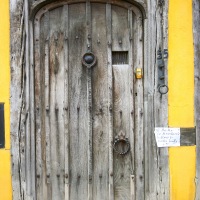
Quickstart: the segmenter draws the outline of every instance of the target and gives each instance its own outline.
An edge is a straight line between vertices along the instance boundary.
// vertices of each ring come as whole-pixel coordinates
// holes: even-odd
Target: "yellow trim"
[[[8,150],[0,150],[0,199],[3,200],[11,200],[12,198],[12,191],[11,182],[10,167],[11,169],[10,162],[10,151]]]
[[[171,189],[170,195],[170,199],[173,200],[194,200],[195,198],[195,173],[196,147],[194,146],[190,147],[185,147],[171,148],[169,149],[170,165],[170,191]]]
[[[9,63],[10,57],[9,40],[10,36],[9,25],[9,0],[5,0],[7,1],[0,1],[0,102],[4,102],[6,104],[4,105],[5,111],[5,138],[6,142],[5,147],[6,149],[10,149],[10,110],[9,99],[10,91],[9,93],[10,85],[10,61]]]
[[[169,50],[168,73],[169,95],[169,127],[194,127],[194,65],[193,58],[194,60],[193,44],[192,21],[192,0],[169,0]],[[195,192],[195,183],[196,147],[179,147],[169,148],[170,176],[170,186],[171,190],[170,195],[170,200],[193,200]]]
[[[2,0],[4,1],[0,1],[0,102],[4,102],[5,116],[5,149],[1,149],[0,152],[0,200],[11,200],[12,198],[11,176],[11,169],[10,162],[11,164],[10,153],[10,104],[9,100],[10,92],[9,93],[10,87],[10,52],[9,45],[10,47],[10,42],[9,11],[9,0]]]

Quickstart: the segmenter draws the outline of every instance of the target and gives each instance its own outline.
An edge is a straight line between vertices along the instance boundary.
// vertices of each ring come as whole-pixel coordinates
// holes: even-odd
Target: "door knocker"
[[[114,141],[113,148],[115,152],[121,155],[123,155],[127,154],[130,150],[130,143],[128,139],[129,138],[126,138],[124,133],[122,131],[117,135],[119,136],[116,136]]]
[[[94,66],[95,66],[95,65],[97,61],[96,57],[92,52],[88,52],[84,54],[82,58],[82,64],[88,68],[90,68]]]

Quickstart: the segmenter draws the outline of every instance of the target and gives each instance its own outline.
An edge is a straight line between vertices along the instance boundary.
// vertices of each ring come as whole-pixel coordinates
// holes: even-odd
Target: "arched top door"
[[[74,1],[55,2],[44,6],[36,15],[34,21],[34,95],[35,117],[36,159],[36,187],[37,199],[60,200],[64,199],[77,200],[81,199],[110,200],[128,200],[138,196],[143,200],[144,190],[143,157],[139,156],[135,150],[139,146],[138,136],[143,134],[143,118],[141,114],[143,106],[143,80],[135,78],[134,73],[137,67],[143,69],[143,28],[141,11],[131,4],[123,1],[116,1],[109,3],[105,1]],[[83,55],[92,52],[97,60],[94,66],[88,68],[82,63]]]
[[[87,1],[83,0],[62,0],[60,1],[52,1],[52,3],[50,3],[47,1],[42,1],[40,4],[40,1],[37,5],[36,4],[32,10],[31,16],[37,15],[34,17],[36,18],[40,18],[43,14],[49,10],[54,9],[61,6],[66,5],[74,4],[87,2],[92,3],[101,3],[106,4],[108,3],[112,5],[116,5],[127,9],[133,10],[134,12],[138,17],[145,16],[144,9],[138,2],[133,3],[129,3],[128,1],[117,0],[117,1],[97,0],[91,0]],[[136,5],[136,4],[140,6],[138,8]]]

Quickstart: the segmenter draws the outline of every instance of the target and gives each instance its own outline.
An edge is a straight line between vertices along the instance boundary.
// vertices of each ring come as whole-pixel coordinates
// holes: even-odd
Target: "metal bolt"
[[[131,111],[131,115],[132,114],[135,112]]]
[[[68,107],[63,108],[67,111],[68,109]]]

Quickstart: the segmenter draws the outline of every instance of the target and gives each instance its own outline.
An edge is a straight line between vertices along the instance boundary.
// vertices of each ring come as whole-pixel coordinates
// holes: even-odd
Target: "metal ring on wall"
[[[159,93],[163,95],[164,94],[168,93],[169,89],[167,85],[163,84],[161,85],[159,85],[158,90]],[[164,88],[167,90],[163,92],[161,89]]]
[[[113,150],[114,148],[115,152],[121,155],[123,155],[127,154],[130,150],[130,141],[129,143],[128,138],[124,139],[120,139],[118,138],[116,139],[115,140],[113,146]],[[121,151],[121,152],[117,149],[117,145],[121,143],[125,143],[127,147],[128,148],[124,151]]]

